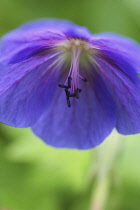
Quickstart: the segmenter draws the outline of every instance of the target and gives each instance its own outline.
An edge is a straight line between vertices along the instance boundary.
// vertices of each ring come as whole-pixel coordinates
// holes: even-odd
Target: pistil
[[[72,39],[72,40],[67,41],[67,43],[63,43],[60,48],[63,52],[63,53],[67,53],[68,50],[71,54],[71,62],[70,69],[68,75],[68,76],[65,83],[63,84],[61,84],[57,85],[61,88],[64,88],[66,96],[66,99],[68,107],[71,107],[70,97],[75,97],[73,98],[79,99],[80,98],[80,94],[82,91],[83,90],[79,88],[79,77],[83,82],[87,82],[87,79],[81,76],[79,70],[80,70],[79,67],[81,57],[81,53],[86,50],[86,51],[90,49],[89,48],[88,43],[86,47],[86,42],[85,42],[81,40],[75,39],[77,40]]]

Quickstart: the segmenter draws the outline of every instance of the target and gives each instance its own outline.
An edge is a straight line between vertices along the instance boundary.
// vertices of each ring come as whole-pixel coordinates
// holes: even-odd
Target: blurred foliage
[[[39,209],[43,210],[48,209],[54,210],[65,209],[72,209],[73,206],[81,205],[81,201],[85,203],[86,199],[90,199],[86,196],[83,201],[86,190],[88,183],[88,178],[87,180],[88,172],[88,167],[90,160],[91,152],[86,152],[67,150],[59,150],[48,147],[40,140],[33,135],[29,129],[18,129],[1,125],[1,131],[3,138],[1,140],[0,171],[0,206],[7,207],[14,209],[35,209]]]
[[[52,148],[46,145],[39,139],[35,137],[29,129],[22,129],[12,128],[1,124],[0,129],[0,209],[19,210],[78,210],[89,210],[91,196],[90,198],[91,191],[95,184],[91,185],[91,177],[90,170],[94,157],[94,153],[96,149],[87,151],[69,150],[60,150]],[[49,17],[53,17],[72,20],[78,24],[87,26],[93,33],[105,31],[112,31],[129,36],[140,42],[140,12],[140,1],[138,0],[85,0],[73,0],[69,1],[63,0],[39,0],[0,0],[0,35],[2,35],[10,30],[27,21],[39,18]],[[140,203],[139,197],[140,195],[140,166],[139,164],[140,154],[139,150],[140,146],[140,135],[136,135],[123,138],[125,144],[123,153],[119,163],[116,174],[118,184],[111,187],[106,210],[138,210]]]

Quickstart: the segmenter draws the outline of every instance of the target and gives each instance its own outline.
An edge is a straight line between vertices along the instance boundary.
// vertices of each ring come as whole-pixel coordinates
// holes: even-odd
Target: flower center
[[[70,39],[72,40],[67,40],[60,43],[58,47],[61,52],[67,57],[67,55],[70,55],[71,59],[71,62],[69,72],[66,80],[64,84],[61,84],[57,85],[61,88],[64,88],[66,96],[67,103],[68,107],[71,107],[70,98],[70,97],[74,97],[77,99],[79,99],[79,95],[82,91],[83,90],[79,88],[79,80],[80,78],[83,82],[87,82],[87,79],[81,76],[79,66],[80,66],[81,58],[83,58],[83,54],[85,57],[87,54],[94,53],[95,49],[92,48],[94,47],[87,42],[79,39]]]

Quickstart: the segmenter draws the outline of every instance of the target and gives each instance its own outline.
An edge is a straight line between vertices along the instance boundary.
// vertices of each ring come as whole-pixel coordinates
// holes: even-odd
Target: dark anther
[[[82,90],[78,88],[77,88],[75,92],[76,93],[71,93],[67,90],[69,89],[65,89],[66,96],[67,100],[67,104],[69,102],[70,104],[70,102],[69,98],[72,97],[77,97],[75,98],[79,99],[79,93],[83,91]],[[69,105],[69,107],[70,107],[70,106]]]
[[[75,94],[77,95],[75,96],[78,100],[80,98],[79,95],[80,92],[82,92],[82,90],[78,88],[77,87]]]
[[[77,97],[75,98],[79,99],[79,93],[83,91],[82,90],[78,88],[77,88],[75,92],[74,93],[70,93],[69,96],[70,97]]]
[[[70,96],[68,97],[76,97],[76,93],[72,93],[68,95]]]
[[[66,98],[68,107],[71,107],[70,99],[68,98]]]
[[[87,79],[85,78],[81,79],[85,82],[87,82]]]
[[[67,89],[71,88],[71,82],[72,78],[70,77],[68,77],[68,86],[62,84],[58,84],[59,87]]]
[[[65,89],[66,99],[68,107],[71,107],[70,98],[71,97],[76,97],[74,98],[79,99],[79,93],[80,93],[83,91],[80,89],[78,87],[74,93],[70,93],[70,92],[71,91],[67,90],[71,88],[71,84],[72,78],[70,77],[68,77],[68,87],[67,85],[59,84],[57,85],[60,87]],[[85,81],[83,82],[87,82],[87,79],[85,78],[81,80]]]
[[[58,84],[59,87],[63,88],[68,89],[68,86],[66,86],[62,84]]]
[[[70,93],[67,88],[66,90],[65,88],[66,97],[69,97]]]
[[[70,91],[69,93],[68,89],[65,89],[66,97],[68,107],[71,107],[70,98],[69,100],[70,95]]]
[[[82,92],[82,89],[79,89],[78,87],[79,93]]]
[[[68,77],[68,88],[71,88],[71,84],[72,78],[70,77]]]

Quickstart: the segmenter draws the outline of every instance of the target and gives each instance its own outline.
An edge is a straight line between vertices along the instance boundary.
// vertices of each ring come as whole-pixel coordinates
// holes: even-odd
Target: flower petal
[[[90,33],[85,27],[79,26],[69,21],[64,20],[50,19],[39,19],[41,20],[32,21],[27,23],[12,31],[8,33],[2,37],[0,46],[1,55],[4,56],[9,56],[10,53],[18,49],[22,49],[22,47],[24,47],[29,43],[36,44],[35,42],[39,40],[44,40],[45,42],[49,42],[50,45],[52,39],[56,39],[60,40],[65,38],[64,37],[86,38],[90,36]]]
[[[102,49],[108,50],[118,53],[127,60],[127,62],[131,64],[137,71],[138,72],[140,73],[140,46],[137,42],[132,39],[118,34],[112,33],[107,33],[107,32],[105,33],[97,34],[93,39],[93,45],[95,44],[99,46]]]
[[[94,147],[101,143],[110,133],[114,127],[116,123],[116,119],[114,107],[114,103],[111,98],[109,93],[103,81],[99,75],[95,71],[93,75],[88,76],[89,81],[86,85],[86,87],[83,83],[83,90],[78,100],[72,98],[73,99],[71,108],[67,107],[64,91],[60,94],[61,89],[56,91],[55,97],[52,101],[52,103],[48,109],[42,115],[36,124],[32,128],[35,134],[44,140],[48,144],[52,146],[57,147],[84,149],[89,149]]]
[[[60,66],[56,65],[56,61],[58,61],[55,54],[50,54],[52,55],[41,57],[40,59],[27,61],[19,65],[19,64],[12,67],[11,72],[8,68],[8,71],[6,70],[1,79],[0,84],[0,121],[9,125],[17,127],[27,127],[33,125],[40,116],[49,103],[54,93],[56,86],[57,88],[57,83],[59,74],[59,70]],[[57,68],[57,70],[54,75],[55,68]]]
[[[97,63],[98,62],[100,66],[100,70],[102,75],[104,79],[108,85],[112,95],[116,104],[117,116],[117,120],[116,127],[119,133],[126,135],[131,134],[135,134],[140,132],[140,80],[137,75],[135,70],[127,61],[123,59],[121,55],[105,50],[104,49],[105,60],[101,59],[103,60],[98,59]],[[107,61],[106,56],[108,56],[108,60]],[[115,65],[112,64],[115,63]],[[109,60],[110,59],[111,63]]]

